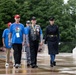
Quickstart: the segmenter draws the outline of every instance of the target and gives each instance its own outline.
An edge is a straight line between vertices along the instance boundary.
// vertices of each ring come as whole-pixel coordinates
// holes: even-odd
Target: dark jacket
[[[48,49],[48,53],[51,54],[58,54],[59,53],[58,49],[59,37],[59,30],[57,25],[48,25],[46,28],[45,37],[45,41],[47,41]]]

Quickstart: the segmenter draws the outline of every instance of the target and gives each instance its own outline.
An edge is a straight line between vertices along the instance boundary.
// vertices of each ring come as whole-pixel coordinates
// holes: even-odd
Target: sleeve
[[[4,30],[2,36],[3,39],[5,36],[6,30]]]
[[[60,41],[59,29],[58,25],[57,27],[57,30],[58,42]]]
[[[25,29],[23,23],[22,25],[22,31],[24,35],[25,33]]]
[[[43,36],[41,28],[40,29],[40,42],[43,42]]]
[[[31,28],[28,27],[26,28],[25,29],[25,33],[26,35],[29,34],[29,29]]]
[[[10,33],[12,33],[12,24],[10,27]]]
[[[40,27],[40,34],[42,34],[42,31]]]
[[[44,38],[45,39],[44,43],[46,44],[47,40],[47,35],[48,27],[46,27]]]
[[[25,36],[26,34],[26,28],[24,28]]]

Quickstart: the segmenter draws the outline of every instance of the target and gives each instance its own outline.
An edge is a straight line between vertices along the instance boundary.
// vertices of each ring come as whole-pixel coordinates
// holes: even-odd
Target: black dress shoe
[[[55,65],[52,64],[49,66],[53,67]]]
[[[53,67],[54,65],[52,61],[50,66]]]
[[[33,65],[32,68],[35,68],[35,65]]]
[[[27,64],[27,67],[30,67],[30,64]]]
[[[38,66],[36,65],[32,65],[32,68],[38,68]]]
[[[15,68],[19,68],[19,64],[17,64],[16,63]]]
[[[54,60],[53,65],[56,66],[56,62]]]
[[[37,64],[36,66],[35,64],[35,68],[38,68]]]

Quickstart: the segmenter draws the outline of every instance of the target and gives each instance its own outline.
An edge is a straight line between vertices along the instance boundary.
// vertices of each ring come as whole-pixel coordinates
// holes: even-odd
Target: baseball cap
[[[8,27],[13,23],[9,22],[7,23]]]
[[[20,14],[19,16],[18,14],[13,17],[15,18],[20,18]]]
[[[29,19],[27,22],[26,20],[26,24],[30,24],[30,23]]]
[[[49,20],[52,21],[56,18],[54,17],[50,17]]]
[[[33,16],[31,19],[32,20],[36,20],[36,17]]]

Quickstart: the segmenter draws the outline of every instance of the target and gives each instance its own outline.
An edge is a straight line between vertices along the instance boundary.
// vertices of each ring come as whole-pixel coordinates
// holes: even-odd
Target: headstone
[[[73,58],[75,61],[76,59],[76,47],[72,50]]]
[[[72,51],[73,55],[76,55],[76,46]]]

